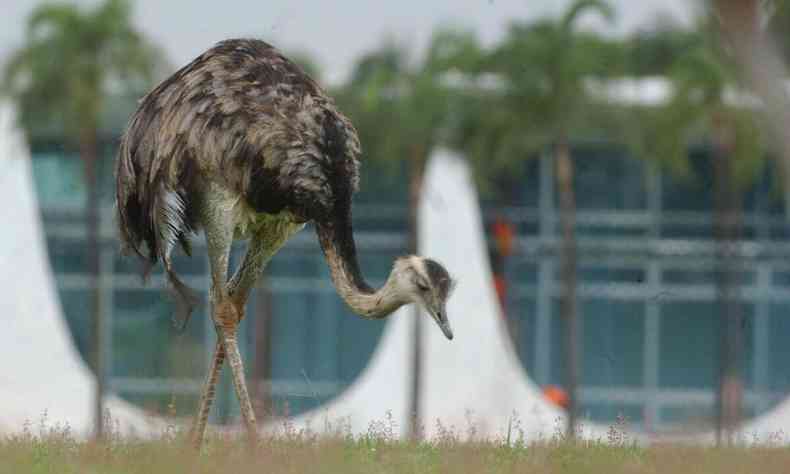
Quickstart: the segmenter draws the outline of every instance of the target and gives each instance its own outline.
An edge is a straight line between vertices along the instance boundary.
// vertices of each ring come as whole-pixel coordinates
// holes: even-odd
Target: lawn
[[[493,473],[747,473],[790,472],[790,449],[781,447],[737,447],[723,448],[665,445],[640,447],[614,429],[606,439],[591,441],[570,441],[558,435],[539,442],[525,443],[517,439],[482,440],[461,442],[455,434],[449,433],[431,442],[406,442],[394,440],[386,429],[372,429],[366,436],[341,435],[329,438],[287,431],[263,439],[253,448],[236,435],[211,435],[200,453],[189,447],[181,433],[171,429],[156,441],[125,439],[113,433],[103,442],[77,441],[67,427],[36,427],[31,425],[20,435],[5,438],[0,441],[0,473],[121,473],[125,474],[220,473]]]

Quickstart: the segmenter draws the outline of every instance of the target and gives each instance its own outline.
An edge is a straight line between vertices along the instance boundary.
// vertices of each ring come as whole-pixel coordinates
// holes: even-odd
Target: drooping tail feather
[[[183,283],[174,272],[168,270],[166,273],[171,287],[171,293],[176,304],[176,308],[171,319],[174,328],[180,333],[184,331],[188,323],[194,309],[200,302],[200,298],[195,290]]]
[[[145,280],[152,267],[161,259],[170,288],[176,304],[176,309],[173,315],[173,325],[180,330],[184,329],[194,308],[200,301],[198,293],[182,282],[172,267],[171,254],[178,243],[189,256],[192,250],[187,235],[195,230],[188,217],[188,208],[187,193],[183,187],[176,190],[170,190],[161,178],[151,183],[138,167],[130,150],[129,137],[124,135],[120,148],[116,168],[117,189],[116,193],[119,233],[125,253],[134,253],[144,261],[143,278]]]
[[[158,254],[163,263],[168,281],[170,285],[176,301],[176,310],[173,316],[173,324],[180,331],[184,330],[194,308],[200,301],[196,291],[184,284],[173,270],[171,257],[173,249],[180,243],[186,252],[190,247],[187,235],[192,229],[187,218],[187,207],[186,194],[183,189],[176,191],[169,190],[160,183],[153,202],[152,223]]]
[[[139,197],[142,186],[138,186],[138,170],[132,158],[129,145],[128,131],[122,138],[115,169],[116,185],[116,203],[117,221],[123,254],[128,254],[133,252],[142,259],[146,259],[141,250],[142,244],[148,229],[146,225],[148,221],[146,207]],[[150,252],[148,259],[154,258],[155,264],[155,253]]]

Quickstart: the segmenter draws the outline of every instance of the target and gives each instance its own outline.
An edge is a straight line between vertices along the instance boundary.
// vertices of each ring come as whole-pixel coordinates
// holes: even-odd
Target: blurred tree
[[[764,165],[766,156],[762,131],[756,121],[745,90],[739,86],[736,73],[714,45],[707,42],[692,49],[678,59],[668,71],[667,77],[673,84],[671,98],[666,105],[657,109],[652,121],[644,132],[652,135],[648,140],[651,150],[644,151],[648,156],[660,162],[681,175],[690,174],[687,149],[690,144],[709,143],[716,152],[727,151],[724,160],[732,161],[733,171],[733,192],[740,193],[755,180]]]
[[[790,2],[783,0],[775,0],[771,1],[763,1],[766,7],[768,18],[767,25],[767,29],[776,42],[782,56],[785,64],[790,63]]]
[[[784,189],[790,188],[790,136],[786,132],[786,124],[790,122],[790,102],[785,81],[788,73],[788,56],[790,49],[790,41],[787,28],[790,15],[790,6],[786,0],[705,0],[709,16],[717,29],[719,43],[736,66],[739,76],[762,102],[761,113],[764,119],[762,124],[772,141],[777,157],[777,163],[783,177]],[[790,203],[786,198],[786,206]]]
[[[454,112],[457,108],[458,95],[449,83],[447,74],[459,65],[474,61],[478,49],[474,35],[451,30],[440,30],[433,35],[425,57],[419,62],[410,61],[406,51],[394,43],[385,43],[381,48],[362,57],[357,63],[347,84],[335,94],[341,109],[348,114],[357,128],[363,148],[363,160],[376,160],[396,170],[405,165],[409,183],[408,200],[408,252],[417,252],[417,207],[420,199],[422,179],[427,161],[431,153],[438,145],[449,144]],[[420,318],[414,318],[416,328],[413,365],[414,381],[411,398],[413,421],[410,432],[417,437],[420,412],[418,400],[420,373]]]
[[[99,308],[98,274],[99,224],[99,201],[97,180],[100,116],[111,90],[141,92],[150,85],[155,68],[162,63],[161,55],[132,25],[130,2],[124,0],[107,0],[90,11],[83,11],[71,4],[43,4],[34,10],[28,20],[25,44],[15,52],[7,66],[3,89],[14,97],[19,105],[21,119],[26,128],[57,126],[65,132],[66,139],[76,144],[83,163],[87,195],[85,204],[86,242],[89,257],[88,268],[92,277],[93,365],[97,378],[96,415],[96,435],[101,436],[102,424],[101,394],[104,389],[104,368],[101,354],[103,325]]]
[[[565,320],[566,388],[568,395],[568,435],[574,436],[577,410],[577,388],[579,377],[579,339],[577,335],[575,204],[573,179],[574,171],[570,145],[571,137],[599,135],[608,123],[605,104],[596,101],[588,92],[586,81],[621,73],[624,64],[622,45],[602,38],[595,34],[576,31],[576,24],[584,13],[594,12],[611,21],[614,14],[612,8],[603,0],[575,0],[560,19],[549,19],[531,23],[515,23],[511,25],[502,43],[486,56],[480,70],[497,78],[495,99],[489,94],[480,97],[474,111],[478,118],[465,114],[460,128],[467,132],[459,134],[460,142],[482,174],[511,166],[518,161],[536,156],[548,148],[553,154],[559,203],[562,234],[560,269],[563,290],[560,305],[561,317]]]
[[[711,158],[713,174],[714,218],[714,237],[717,241],[717,289],[721,320],[720,370],[717,425],[718,436],[725,430],[729,438],[740,419],[742,388],[740,368],[742,342],[741,325],[742,314],[738,293],[740,273],[737,243],[742,236],[742,207],[745,188],[755,180],[765,165],[766,153],[763,134],[755,118],[743,89],[737,82],[737,71],[725,58],[715,39],[711,38],[687,52],[671,67],[669,77],[673,83],[673,94],[667,105],[659,110],[653,131],[653,156],[683,173],[688,173],[688,146],[695,143],[707,145]]]
[[[668,22],[659,22],[649,29],[642,30],[629,37],[624,42],[625,56],[625,73],[632,76],[664,76],[677,60],[691,50],[699,46],[702,40],[700,33],[695,29],[690,29]]]

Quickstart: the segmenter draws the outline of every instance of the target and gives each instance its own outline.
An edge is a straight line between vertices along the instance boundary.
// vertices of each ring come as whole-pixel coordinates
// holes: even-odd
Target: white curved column
[[[458,280],[457,287],[448,304],[448,314],[455,332],[455,339],[449,343],[432,326],[423,331],[424,363],[421,398],[424,424],[429,435],[437,435],[438,419],[445,426],[449,424],[462,431],[471,422],[480,434],[487,436],[504,435],[516,416],[527,437],[550,436],[564,424],[562,411],[546,401],[538,388],[527,376],[510,341],[493,287],[492,273],[489,265],[478,198],[467,164],[459,157],[446,151],[437,151],[428,165],[419,217],[421,253],[442,262]]]
[[[22,133],[15,126],[13,108],[0,102],[0,202],[5,203],[0,218],[6,231],[0,233],[0,343],[0,434],[22,432],[27,421],[35,429],[44,416],[50,426],[68,426],[76,436],[86,436],[92,431],[95,378],[76,350],[62,312],[53,275],[48,261],[35,193],[32,186],[29,152]],[[164,424],[150,419],[140,410],[114,396],[106,396],[105,406],[121,433],[142,435],[161,433]]]

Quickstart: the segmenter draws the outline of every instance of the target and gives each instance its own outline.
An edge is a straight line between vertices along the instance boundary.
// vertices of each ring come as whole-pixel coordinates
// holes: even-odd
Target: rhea
[[[116,202],[123,249],[146,261],[146,272],[160,260],[177,301],[174,321],[183,329],[198,299],[197,294],[180,280],[172,264],[172,253],[178,245],[191,256],[190,235],[202,230],[205,235],[211,275],[211,313],[218,339],[191,432],[193,444],[201,446],[219,372],[227,357],[245,428],[251,441],[257,438],[256,420],[246,387],[236,333],[251,289],[268,261],[289,238],[312,221],[336,290],[352,311],[366,319],[384,318],[403,305],[417,302],[451,340],[453,335],[444,309],[453,283],[446,269],[434,260],[411,255],[396,259],[386,283],[379,289],[370,288],[360,273],[353,233],[351,203],[359,181],[360,143],[352,123],[337,108],[332,99],[303,70],[270,45],[258,40],[237,39],[220,42],[158,85],[142,99],[121,140],[116,166]],[[228,278],[229,254],[234,240],[248,240],[246,255],[232,277]]]

